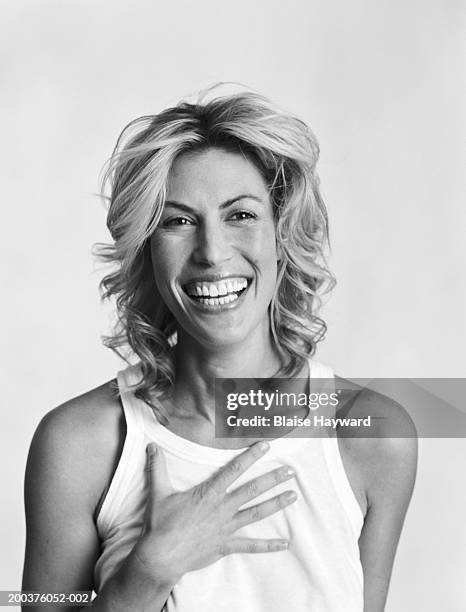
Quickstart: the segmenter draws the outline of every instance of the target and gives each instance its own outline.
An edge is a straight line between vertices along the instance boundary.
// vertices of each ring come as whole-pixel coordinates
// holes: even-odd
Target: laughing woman
[[[414,438],[394,439],[384,437],[384,418],[375,420],[378,428],[369,440],[328,434],[300,439],[286,435],[269,440],[214,436],[214,379],[292,377],[302,392],[308,392],[313,378],[334,378],[331,370],[312,359],[326,324],[316,315],[320,293],[333,280],[324,263],[328,221],[315,170],[319,148],[308,126],[254,93],[244,92],[186,103],[132,122],[121,134],[106,174],[110,186],[108,224],[114,243],[101,253],[115,268],[103,281],[105,296],[116,300],[120,324],[106,344],[118,352],[129,348],[136,361],[113,380],[49,412],[39,424],[30,448],[25,483],[27,534],[23,589],[45,592],[96,590],[92,608],[103,611],[236,612],[376,612],[383,611],[397,543],[415,479],[416,443]],[[365,390],[352,402],[351,413],[408,420],[400,406],[384,397]]]

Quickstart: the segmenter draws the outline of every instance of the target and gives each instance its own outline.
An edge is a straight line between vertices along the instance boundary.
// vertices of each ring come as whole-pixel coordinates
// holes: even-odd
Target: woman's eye
[[[184,217],[173,217],[164,221],[163,224],[164,227],[171,227],[176,226],[191,225],[192,223],[193,222],[189,219]]]
[[[255,214],[248,211],[239,211],[235,213],[230,217],[234,220],[246,220],[255,219],[257,218]]]

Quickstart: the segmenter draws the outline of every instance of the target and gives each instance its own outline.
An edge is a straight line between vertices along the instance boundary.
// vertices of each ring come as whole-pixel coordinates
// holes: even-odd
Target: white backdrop
[[[465,12],[458,0],[360,0],[332,2],[325,0],[148,1],[76,0],[67,2],[10,0],[1,4],[0,30],[2,221],[2,314],[3,364],[0,480],[3,501],[0,525],[0,589],[19,588],[24,546],[23,475],[29,442],[41,416],[56,405],[112,377],[120,364],[100,343],[99,336],[108,330],[108,311],[99,304],[97,286],[100,275],[90,257],[92,243],[107,239],[104,208],[97,198],[98,174],[121,128],[136,116],[157,112],[185,95],[219,81],[238,81],[260,91],[309,122],[321,144],[320,176],[330,216],[333,251],[331,265],[340,283],[323,311],[330,330],[316,357],[332,365],[342,377],[464,377],[464,249],[465,208],[461,201],[460,172],[466,158],[460,144],[464,136],[464,70],[461,39]],[[466,567],[465,441],[421,440],[419,474],[396,560],[387,610],[460,611],[466,608],[465,594],[459,594]]]

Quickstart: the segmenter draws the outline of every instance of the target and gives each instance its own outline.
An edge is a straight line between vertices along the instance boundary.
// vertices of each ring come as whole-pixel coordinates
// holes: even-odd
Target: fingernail
[[[279,547],[283,549],[287,549],[289,546],[289,542],[287,541],[283,541],[279,543]]]
[[[285,498],[286,496],[286,501],[290,501],[289,502],[293,501],[297,499],[297,495],[296,492],[292,491],[288,492],[287,491]]]
[[[269,444],[266,442],[265,441],[261,441],[258,445],[260,451],[264,452],[268,450],[269,448]]]
[[[295,475],[295,471],[290,467],[287,467],[283,468],[282,472],[284,476],[288,476],[290,477],[294,475]]]

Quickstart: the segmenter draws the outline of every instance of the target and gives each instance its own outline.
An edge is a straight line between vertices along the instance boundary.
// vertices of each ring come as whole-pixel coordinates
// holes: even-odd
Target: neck
[[[216,378],[266,378],[275,375],[282,365],[280,358],[269,334],[263,336],[259,341],[253,335],[238,345],[207,347],[201,345],[191,337],[181,332],[174,352],[175,362],[175,382],[172,398],[173,404],[186,415],[196,415],[212,423],[214,416],[214,383]]]

